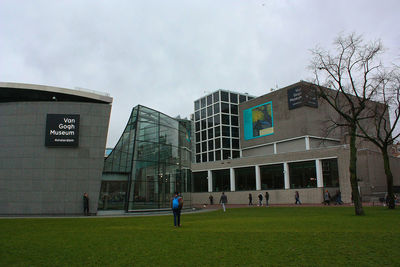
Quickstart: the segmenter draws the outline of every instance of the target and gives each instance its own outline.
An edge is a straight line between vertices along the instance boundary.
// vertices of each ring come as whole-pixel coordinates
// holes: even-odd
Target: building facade
[[[90,212],[96,214],[104,159],[104,150],[107,136],[112,100],[108,95],[93,92],[38,85],[14,83],[0,83],[0,146],[2,153],[0,153],[0,214],[14,215],[40,214],[83,214],[83,193],[88,192],[90,201]]]
[[[190,168],[191,160],[191,121],[175,119],[152,109],[139,105],[134,108],[124,131],[116,146],[105,160],[99,202],[99,210],[118,210],[128,212],[135,211],[169,209],[171,197],[175,191],[181,192],[185,200],[185,208],[191,207],[191,172]]]
[[[195,163],[219,161],[225,159],[236,158],[240,158],[240,141],[239,118],[239,104],[254,98],[246,94],[242,94],[225,90],[218,90],[195,101],[194,102],[194,108],[195,150]]]
[[[231,203],[243,204],[247,202],[249,194],[257,195],[261,192],[269,191],[271,203],[283,204],[294,203],[295,190],[299,192],[302,201],[306,203],[321,203],[323,199],[323,191],[328,190],[333,197],[340,190],[343,200],[347,203],[351,201],[351,191],[349,179],[349,147],[347,141],[347,132],[345,128],[337,128],[329,130],[330,120],[337,116],[334,110],[325,102],[318,98],[317,93],[311,84],[304,82],[300,82],[240,104],[238,112],[239,117],[241,158],[224,159],[220,161],[199,163],[192,164],[194,192],[192,196],[194,203],[206,203],[210,194],[218,198],[222,191],[226,191]],[[360,142],[358,156],[359,181],[360,191],[366,201],[382,195],[386,190],[385,176],[379,151],[366,142]],[[393,174],[399,169],[399,161],[392,157]],[[400,179],[398,171],[395,175],[395,184],[400,184]]]

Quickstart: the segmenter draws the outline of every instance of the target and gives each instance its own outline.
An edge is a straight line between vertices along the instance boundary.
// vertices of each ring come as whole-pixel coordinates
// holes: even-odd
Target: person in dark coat
[[[267,208],[269,205],[269,193],[267,192],[265,192],[266,206]]]
[[[225,204],[227,204],[228,200],[227,201],[227,197],[224,193],[223,191],[222,194],[223,195],[221,195],[219,203],[223,204],[222,205],[223,210],[225,213],[226,209]]]
[[[252,194],[250,193],[248,197],[249,201],[249,205],[248,203],[249,207],[251,205],[253,205],[252,200]]]
[[[258,196],[259,200],[259,206],[263,206],[262,205],[263,196],[261,192]]]
[[[295,204],[300,204],[301,205],[299,193],[298,191],[295,191]]]
[[[85,192],[83,196],[83,200],[84,214],[85,216],[89,216],[89,198],[87,193]]]

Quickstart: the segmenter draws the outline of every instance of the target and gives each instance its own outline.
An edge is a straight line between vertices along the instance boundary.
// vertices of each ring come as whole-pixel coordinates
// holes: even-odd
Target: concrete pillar
[[[208,192],[212,192],[213,182],[212,171],[210,170],[208,170],[208,178],[207,176],[208,182]]]
[[[285,189],[290,189],[290,180],[289,167],[287,162],[283,163],[284,165],[284,179]]]
[[[230,168],[230,188],[232,189],[230,189],[233,193],[235,190],[235,172],[234,168]]]
[[[258,165],[255,166],[256,182],[256,190],[261,190],[261,181],[260,170],[260,166]]]
[[[305,139],[305,144],[306,150],[310,150],[310,140],[309,136],[306,136]]]
[[[323,179],[322,165],[322,161],[318,159],[315,160],[316,170],[317,186],[318,188],[322,188],[324,186]]]

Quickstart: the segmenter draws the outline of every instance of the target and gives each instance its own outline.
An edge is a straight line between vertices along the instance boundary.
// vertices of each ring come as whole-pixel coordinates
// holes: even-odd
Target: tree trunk
[[[387,186],[388,208],[391,209],[395,209],[395,202],[393,188],[393,175],[390,168],[390,161],[387,149],[387,147],[382,147],[381,150],[383,158],[384,164],[384,168],[386,176]]]
[[[354,202],[355,212],[356,215],[365,215],[363,209],[361,200],[358,188],[357,173],[357,157],[356,136],[356,125],[352,125],[351,127],[350,125],[350,165],[349,169],[350,173],[350,179],[352,191],[352,198]]]

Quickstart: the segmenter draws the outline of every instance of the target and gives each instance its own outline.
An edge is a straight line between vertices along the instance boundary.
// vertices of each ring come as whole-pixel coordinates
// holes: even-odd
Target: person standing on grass
[[[87,193],[85,192],[83,195],[83,202],[84,214],[85,216],[89,216],[89,198]]]
[[[267,208],[269,205],[269,193],[267,192],[265,192],[266,206]]]
[[[324,193],[324,205],[328,205],[326,204],[330,205],[330,195],[327,189]]]
[[[295,204],[300,204],[301,205],[299,194],[299,192],[297,191],[295,191]]]
[[[262,205],[263,196],[262,193],[259,193],[258,197],[259,201],[259,206],[263,206]]]
[[[223,195],[221,195],[219,203],[223,204],[222,205],[223,210],[225,213],[226,209],[225,204],[227,204],[228,200],[227,201],[227,197],[224,193],[223,191],[222,194]]]
[[[181,196],[180,197],[178,192],[175,192],[174,196],[171,202],[171,207],[173,212],[174,218],[174,225],[175,227],[179,227],[181,226],[180,221],[181,210],[183,206],[183,200]]]
[[[251,205],[253,205],[252,200],[252,195],[250,192],[248,197],[249,201],[249,205],[248,203],[249,207]]]

